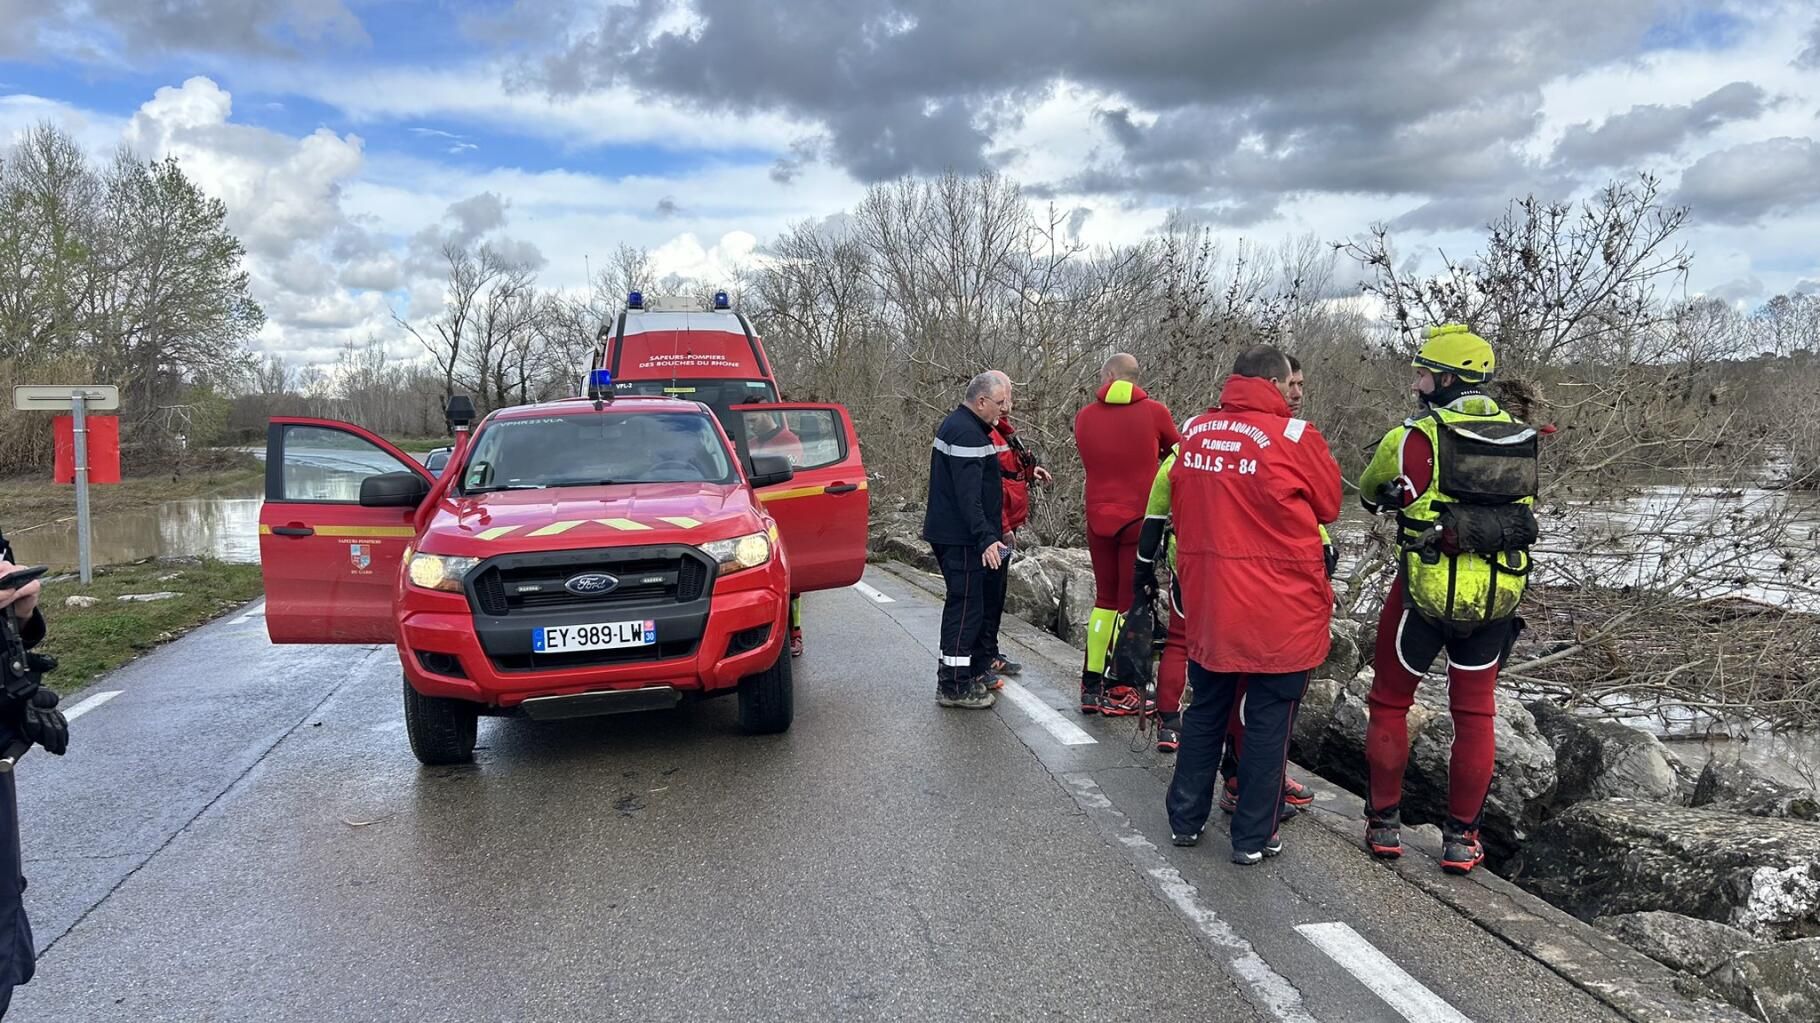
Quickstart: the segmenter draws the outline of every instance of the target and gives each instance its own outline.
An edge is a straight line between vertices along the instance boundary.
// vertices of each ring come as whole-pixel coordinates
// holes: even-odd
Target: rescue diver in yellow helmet
[[[1537,430],[1516,420],[1480,389],[1494,376],[1496,361],[1492,346],[1462,323],[1426,328],[1425,341],[1412,363],[1419,412],[1385,434],[1360,481],[1361,501],[1373,513],[1396,513],[1399,524],[1399,571],[1379,616],[1366,745],[1369,787],[1366,805],[1366,845],[1376,856],[1399,857],[1402,783],[1409,752],[1406,717],[1419,683],[1439,652],[1446,650],[1450,711],[1454,726],[1442,868],[1450,873],[1467,874],[1486,857],[1479,831],[1494,769],[1494,694],[1499,668],[1521,626],[1516,614],[1531,567],[1529,550],[1538,536],[1532,508],[1537,488]]]

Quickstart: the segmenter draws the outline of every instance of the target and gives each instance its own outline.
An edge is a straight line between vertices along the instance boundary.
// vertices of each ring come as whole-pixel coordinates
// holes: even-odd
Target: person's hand
[[[1052,476],[1047,469],[1039,465],[1034,468],[1033,473],[1033,478],[1037,483],[1046,485],[1052,481]]]
[[[997,571],[1001,566],[1005,552],[1009,550],[1004,544],[995,542],[982,553],[982,563],[990,570]]]
[[[47,688],[39,688],[26,703],[22,713],[22,729],[27,739],[39,745],[50,753],[61,756],[66,752],[68,743],[68,723],[62,712],[56,709],[59,699],[55,692]]]
[[[15,590],[0,590],[0,607],[9,607],[19,620],[24,621],[31,618],[39,599],[41,587],[40,580],[35,579]],[[0,576],[10,573],[18,567],[4,560],[0,560]]]

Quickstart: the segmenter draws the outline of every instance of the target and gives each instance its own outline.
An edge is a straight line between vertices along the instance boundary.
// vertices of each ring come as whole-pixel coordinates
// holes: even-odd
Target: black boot
[[[1104,699],[1104,685],[1101,673],[1083,670],[1081,684],[1080,712],[1084,714],[1099,714],[1102,710]]]
[[[1449,818],[1443,828],[1443,854],[1440,866],[1445,872],[1460,875],[1468,874],[1485,859],[1485,855],[1477,825],[1464,824]]]
[[[1383,810],[1372,810],[1367,807],[1366,845],[1373,855],[1380,858],[1393,859],[1401,856],[1403,849],[1400,839],[1400,808],[1394,807]]]

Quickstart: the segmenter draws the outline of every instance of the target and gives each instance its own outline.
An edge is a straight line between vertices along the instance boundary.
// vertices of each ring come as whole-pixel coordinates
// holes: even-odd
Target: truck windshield
[[[460,492],[468,494],[502,490],[667,482],[736,483],[731,461],[711,419],[704,414],[615,411],[611,407],[601,412],[586,411],[518,419],[496,419],[476,435],[460,483]]]

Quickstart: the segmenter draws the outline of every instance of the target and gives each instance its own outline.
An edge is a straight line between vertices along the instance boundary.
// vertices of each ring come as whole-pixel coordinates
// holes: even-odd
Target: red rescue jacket
[[[1081,409],[1074,422],[1074,435],[1085,472],[1085,506],[1088,529],[1094,536],[1113,537],[1143,521],[1149,494],[1160,461],[1180,439],[1169,410],[1133,383],[1115,380],[1101,387],[1094,402]]]
[[[1003,482],[1003,499],[1002,526],[1004,533],[1008,535],[1028,521],[1030,473],[1024,467],[1017,453],[1011,446],[1011,437],[1016,432],[1007,417],[1002,417],[990,432],[997,454],[998,464]]]
[[[1320,524],[1334,522],[1340,511],[1342,477],[1323,435],[1306,421],[1291,418],[1286,401],[1270,380],[1235,376],[1226,381],[1218,406],[1185,422],[1180,450],[1168,477],[1190,657],[1208,670],[1221,672],[1282,673],[1316,668],[1328,654],[1333,594],[1325,574]]]

